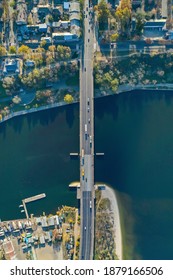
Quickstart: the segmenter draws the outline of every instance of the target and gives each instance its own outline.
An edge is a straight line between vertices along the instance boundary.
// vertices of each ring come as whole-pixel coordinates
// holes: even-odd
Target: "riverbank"
[[[107,91],[107,92],[99,90],[99,94],[98,95],[98,90],[96,90],[95,98],[99,98],[101,97],[108,96],[116,94],[119,94],[135,90],[154,90],[152,91],[162,90],[173,91],[173,84],[159,84],[155,85],[151,84],[145,85],[141,84],[135,85],[125,84],[127,85],[120,85],[116,93],[112,93],[111,91]],[[13,112],[4,117],[0,120],[0,123],[2,123],[14,117],[27,114],[45,110],[49,109],[63,106],[78,103],[79,101],[80,100],[76,100],[71,103],[70,104],[63,101],[50,104],[34,108],[27,109],[16,112]]]
[[[113,214],[114,218],[114,225],[113,225],[115,236],[114,235],[115,242],[116,254],[119,260],[122,260],[123,258],[123,250],[122,239],[122,235],[120,219],[120,214],[119,210],[118,201],[116,194],[116,192],[110,187],[106,185],[105,188],[105,190],[102,190],[102,197],[105,198],[109,199],[110,203],[111,210]]]
[[[163,84],[155,84],[157,85],[150,84],[146,85],[142,84],[133,85],[129,84],[119,85],[118,89],[117,89],[116,93],[115,93],[110,90],[104,91],[106,90],[101,91],[100,89],[98,90],[96,90],[96,98],[107,96],[119,94],[124,93],[131,91],[140,90],[138,91],[145,90],[149,90],[158,91],[156,90],[163,91],[161,90],[173,91],[173,84],[170,84],[167,83]]]
[[[63,101],[61,102],[55,103],[47,105],[42,106],[35,108],[27,109],[16,112],[13,112],[6,116],[4,118],[0,120],[0,123],[2,123],[14,117],[15,117],[28,114],[49,109],[63,106],[68,105],[69,105],[69,104]],[[70,103],[70,104],[74,104],[79,102],[77,101],[72,102],[74,103]]]

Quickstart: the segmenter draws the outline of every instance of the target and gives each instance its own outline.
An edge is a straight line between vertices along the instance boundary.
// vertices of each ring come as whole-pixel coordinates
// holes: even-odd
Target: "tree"
[[[40,47],[43,48],[45,47],[47,42],[45,41],[47,40],[42,40],[40,43]]]
[[[21,102],[21,98],[17,95],[13,97],[12,100],[14,104],[19,104]]]
[[[114,33],[116,34],[112,34],[110,37],[111,42],[113,42],[117,41],[118,37],[119,37],[118,33]]]
[[[15,82],[15,81],[14,77],[5,77],[3,80],[3,84],[2,85],[4,88],[9,90],[14,88]]]
[[[128,36],[130,31],[131,13],[131,7],[130,0],[122,0],[120,3],[120,4],[115,13],[115,16],[119,24],[119,25],[122,35]]]
[[[16,52],[16,47],[14,46],[10,46],[9,49],[9,53],[12,54],[16,54],[17,50]]]
[[[67,103],[72,103],[74,100],[73,96],[69,94],[66,94],[64,97],[64,101]]]
[[[0,56],[2,56],[6,55],[6,51],[7,52],[5,47],[1,46],[0,47]]]
[[[57,47],[57,51],[56,55],[58,59],[60,59],[65,60],[70,58],[71,56],[71,51],[70,47],[59,45]]]
[[[31,12],[28,16],[27,20],[28,24],[28,25],[32,25],[33,23],[33,18]]]
[[[20,48],[19,46],[18,53],[24,54],[27,54],[31,52],[31,50],[28,46],[24,45],[23,44]]]
[[[105,29],[107,27],[108,19],[110,15],[110,12],[108,8],[108,4],[104,1],[106,0],[101,0],[99,4],[96,7],[95,5],[95,10],[99,11],[98,12],[98,18],[99,24],[101,29]]]

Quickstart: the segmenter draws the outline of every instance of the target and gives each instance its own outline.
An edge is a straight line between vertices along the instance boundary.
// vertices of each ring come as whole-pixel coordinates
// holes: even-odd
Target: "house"
[[[80,27],[80,14],[78,13],[72,13],[70,16],[70,25],[72,26],[76,26]]]
[[[63,5],[64,11],[69,11],[70,3],[71,2],[64,2]]]
[[[162,0],[161,11],[162,18],[167,19],[168,15],[168,0]]]
[[[69,32],[58,33],[58,32],[56,33],[52,33],[53,42],[56,43],[58,43],[58,41],[69,41],[77,39],[77,36],[76,35]]]
[[[3,73],[5,76],[10,75],[15,75],[20,73],[20,60],[18,59],[11,59],[7,58],[5,61],[3,69]]]
[[[52,32],[58,32],[56,31],[60,30],[61,25],[61,21],[57,21],[59,22],[53,22],[52,25]]]
[[[152,20],[146,21],[146,23],[144,25],[144,31],[143,35],[146,37],[162,37],[165,33],[167,29],[166,28],[166,19],[161,19],[159,20]]]
[[[52,38],[50,37],[43,37],[42,36],[41,41],[44,41],[49,44],[52,42]]]
[[[15,253],[13,245],[11,239],[10,241],[6,241],[3,243],[3,247],[5,254],[6,258],[11,260],[14,259],[15,259]]]
[[[68,29],[70,26],[70,21],[58,21],[60,22],[60,26],[64,29]]]
[[[38,31],[41,33],[47,33],[47,29],[48,27],[46,23],[42,23],[44,24],[39,24]]]
[[[69,13],[76,13],[74,12],[79,13],[80,13],[80,3],[75,1],[74,2],[70,2],[69,11]]]
[[[46,5],[37,5],[38,13],[38,14],[46,16],[47,15],[51,13],[52,11],[52,9],[50,5],[48,4]]]
[[[40,244],[43,246],[45,246],[45,239],[44,235],[41,235],[40,238]]]
[[[49,228],[52,228],[50,229],[55,228],[55,224],[54,217],[52,216],[48,218],[48,222]]]
[[[62,6],[56,6],[58,7],[54,7],[52,10],[52,15],[57,16],[59,16],[63,15],[63,10]]]
[[[25,0],[18,0],[17,3],[16,10],[17,8],[17,17],[16,24],[19,25],[27,24],[27,6],[25,2]]]

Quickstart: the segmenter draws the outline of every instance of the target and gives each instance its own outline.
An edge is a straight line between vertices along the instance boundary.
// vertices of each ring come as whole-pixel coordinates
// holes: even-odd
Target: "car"
[[[89,34],[90,33],[90,29],[88,29]]]
[[[86,17],[87,19],[87,14]]]
[[[90,42],[89,38],[88,41],[89,42]]]
[[[86,231],[86,226],[84,228]]]
[[[89,96],[87,100],[88,102],[88,106],[89,104]]]
[[[90,123],[90,117],[88,120],[88,123]]]
[[[92,208],[92,204],[90,199],[90,208]]]
[[[84,69],[86,73],[86,66]]]
[[[89,106],[88,108],[88,113],[89,111]]]

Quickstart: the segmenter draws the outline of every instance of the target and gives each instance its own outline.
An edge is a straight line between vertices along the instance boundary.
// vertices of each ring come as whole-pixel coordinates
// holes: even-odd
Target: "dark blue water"
[[[120,203],[124,241],[124,256],[128,259],[173,259],[173,241],[173,122],[173,92],[151,92],[136,92],[117,95],[96,100],[95,105],[95,152],[105,152],[105,158],[96,159],[95,180],[109,183],[117,190]],[[69,152],[78,152],[79,146],[79,105],[71,105],[64,108],[59,108],[17,118],[0,125],[0,182],[1,186],[0,205],[0,216],[2,220],[19,217],[19,210],[18,206],[23,198],[43,192],[47,195],[46,199],[38,201],[28,205],[29,213],[40,214],[44,211],[48,213],[55,212],[58,206],[64,204],[77,205],[76,194],[68,190],[68,183],[79,179],[79,160],[70,160]]]

